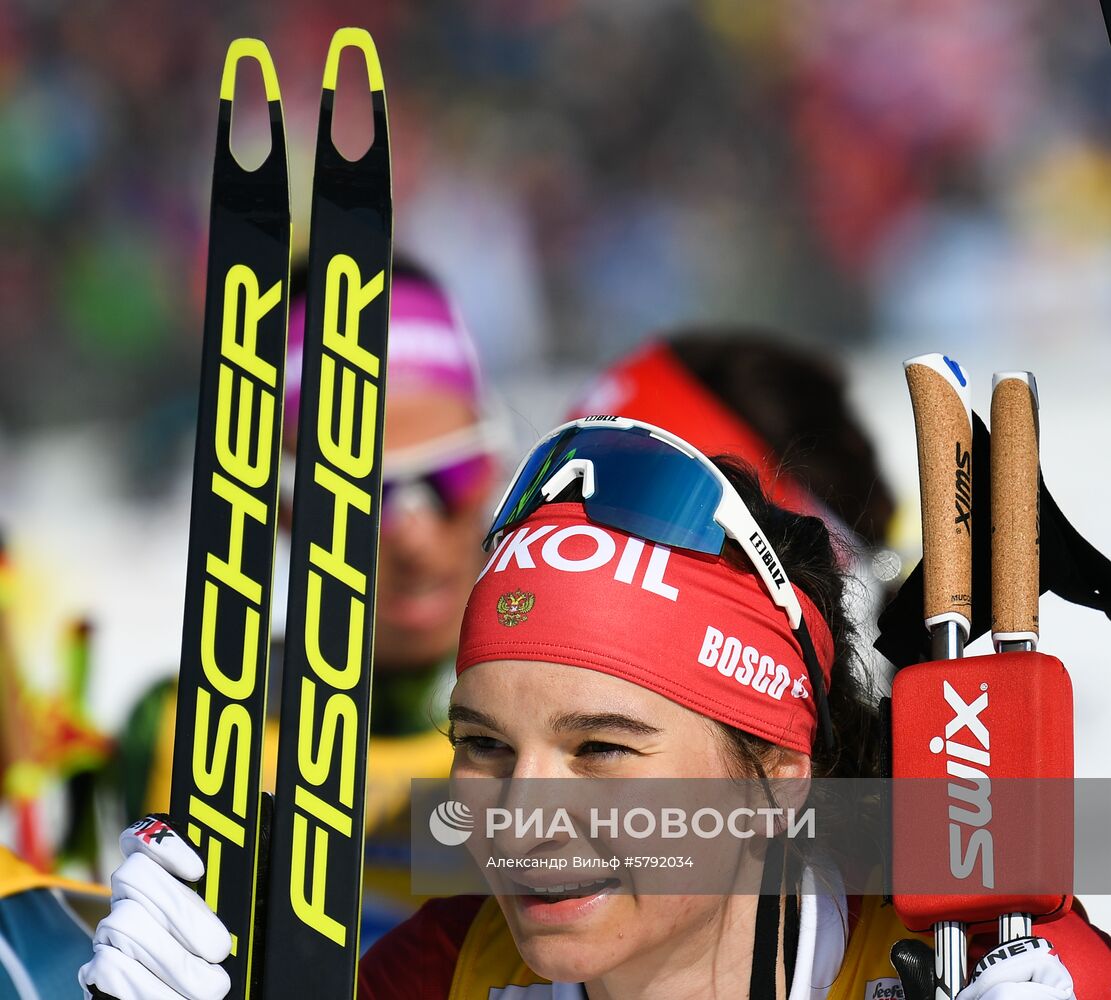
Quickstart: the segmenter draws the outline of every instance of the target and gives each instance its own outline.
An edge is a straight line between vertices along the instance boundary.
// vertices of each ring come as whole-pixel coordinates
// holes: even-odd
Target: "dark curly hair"
[[[665,343],[695,379],[752,428],[771,447],[782,467],[833,510],[871,546],[883,545],[895,507],[893,496],[881,473],[874,448],[851,405],[845,376],[839,365],[808,348],[790,344],[782,333],[758,328],[729,326],[681,329],[669,332]]]
[[[816,745],[812,758],[812,773],[815,778],[834,777],[864,778],[880,776],[880,720],[870,681],[855,650],[856,628],[843,609],[847,578],[838,563],[829,532],[821,519],[792,512],[776,505],[766,496],[752,467],[726,455],[713,460],[737,491],[774,548],[787,577],[810,598],[829,625],[835,647],[828,698],[833,731],[833,746]],[[742,775],[765,779],[784,751],[778,746],[741,730],[721,725],[728,748]],[[735,542],[728,542],[724,556],[739,572],[752,573],[746,556]]]

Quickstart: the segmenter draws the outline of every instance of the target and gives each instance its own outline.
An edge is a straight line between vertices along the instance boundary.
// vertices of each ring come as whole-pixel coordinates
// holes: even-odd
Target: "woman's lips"
[[[506,897],[517,910],[524,920],[548,926],[564,925],[583,918],[605,905],[612,893],[621,884],[616,878],[542,887],[531,887],[526,884],[514,883],[514,888],[519,894]],[[577,894],[565,897],[566,892]]]

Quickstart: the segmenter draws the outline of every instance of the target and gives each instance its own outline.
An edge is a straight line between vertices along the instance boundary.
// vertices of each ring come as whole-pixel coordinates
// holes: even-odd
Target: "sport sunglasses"
[[[383,513],[389,511],[395,497],[416,488],[431,499],[440,513],[452,515],[470,507],[484,494],[497,470],[498,437],[493,428],[481,423],[438,438],[424,444],[387,453],[383,464],[382,495]]]

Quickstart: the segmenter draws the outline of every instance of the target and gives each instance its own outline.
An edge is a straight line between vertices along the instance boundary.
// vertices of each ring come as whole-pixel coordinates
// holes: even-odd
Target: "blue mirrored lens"
[[[583,503],[587,515],[596,522],[618,528],[651,541],[679,548],[709,553],[720,553],[724,544],[724,531],[713,519],[722,495],[721,485],[699,461],[644,432],[607,430],[594,431],[579,449],[579,457],[594,458],[595,493]]]
[[[571,428],[556,441],[531,458],[491,530],[492,534],[528,516],[544,501],[540,488],[568,458],[589,459],[594,465],[595,494],[582,502],[590,520],[669,546],[708,553],[720,553],[725,542],[724,530],[713,520],[723,492],[720,483],[702,463],[640,429],[588,428]]]
[[[575,428],[571,428],[531,455],[514,482],[512,490],[497,513],[482,546],[487,547],[494,535],[510,525],[527,518],[544,500],[541,487],[568,457],[573,457],[575,451],[567,445],[568,439],[579,436]]]

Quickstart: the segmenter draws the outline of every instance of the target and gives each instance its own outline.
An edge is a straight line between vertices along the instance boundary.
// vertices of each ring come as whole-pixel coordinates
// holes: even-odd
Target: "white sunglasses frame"
[[[700,463],[722,487],[722,497],[713,515],[714,521],[740,546],[765,586],[773,602],[784,611],[793,630],[797,630],[802,620],[802,609],[797,595],[773,547],[736,490],[720,470],[703,453],[688,442],[667,430],[645,422],[626,417],[597,415],[584,417],[559,425],[534,446],[519,464],[495,509],[496,521],[523,471],[536,452],[569,429],[602,427],[620,430],[639,429]],[[588,500],[595,491],[593,463],[587,459],[574,459],[559,467],[541,487],[542,496],[549,502],[577,478],[582,478],[582,496]],[[506,529],[502,528],[485,546],[488,551],[500,541]]]

